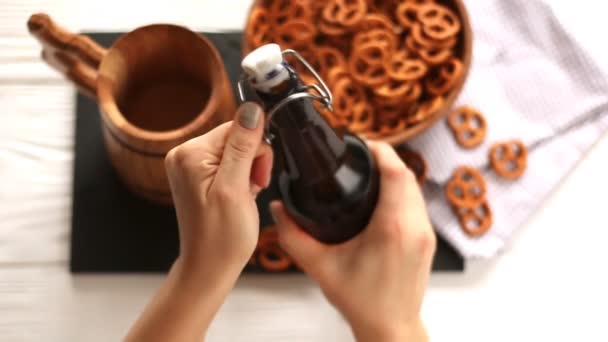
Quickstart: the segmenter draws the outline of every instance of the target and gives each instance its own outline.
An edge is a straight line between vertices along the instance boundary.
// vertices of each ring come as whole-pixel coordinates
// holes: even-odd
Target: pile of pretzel
[[[460,19],[454,10],[434,0],[263,0],[257,2],[252,9],[245,31],[245,53],[267,43],[278,43],[281,47],[295,49],[316,69],[332,91],[335,99],[333,112],[320,110],[333,127],[344,126],[354,132],[369,138],[379,138],[393,135],[434,115],[443,105],[446,97],[457,85],[464,75],[464,66],[457,53],[462,27]],[[299,63],[292,63],[305,83],[315,83],[314,78]]]

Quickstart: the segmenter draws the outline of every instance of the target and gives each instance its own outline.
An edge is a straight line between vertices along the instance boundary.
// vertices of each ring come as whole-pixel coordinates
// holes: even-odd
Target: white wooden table
[[[144,2],[109,0],[101,1],[1,0],[0,9],[0,341],[112,341],[120,339],[162,279],[161,275],[107,275],[73,276],[67,270],[69,240],[70,194],[74,112],[73,88],[40,61],[38,44],[26,34],[25,23],[31,13],[45,11],[71,30],[125,31],[150,22],[174,22],[196,29],[224,30],[240,28],[245,19],[248,0]],[[608,138],[604,138],[537,214],[512,241],[504,255],[492,261],[470,261],[464,274],[433,274],[422,314],[435,341],[608,341],[608,331],[605,327],[608,309],[608,280],[605,263],[608,259],[605,193],[608,188]],[[353,338],[337,313],[326,303],[317,287],[303,276],[264,277],[247,275],[240,280],[213,325],[209,341],[349,341]],[[586,0],[587,11],[577,10],[569,0],[551,1],[551,5],[564,21],[575,23],[577,37],[608,71],[608,50],[605,46],[605,5],[600,2]]]

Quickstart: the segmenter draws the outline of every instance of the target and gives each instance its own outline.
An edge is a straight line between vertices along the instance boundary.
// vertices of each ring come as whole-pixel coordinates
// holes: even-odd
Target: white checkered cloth
[[[608,84],[606,77],[581,46],[573,39],[567,25],[563,24],[544,0],[472,0],[467,3],[474,32],[474,57],[470,74],[457,104],[468,104],[482,110],[488,122],[488,134],[482,146],[472,150],[459,148],[444,121],[438,124],[412,142],[409,146],[425,155],[429,168],[430,181],[425,191],[429,212],[438,232],[450,242],[465,258],[493,257],[501,250],[514,233],[534,212],[608,127]],[[479,238],[471,238],[462,231],[445,198],[443,189],[453,170],[460,165],[476,166],[483,171],[488,185],[488,199],[494,215],[494,224],[487,234]],[[489,147],[493,142],[520,137],[529,148],[528,167],[521,179],[514,181],[501,180],[487,167]]]

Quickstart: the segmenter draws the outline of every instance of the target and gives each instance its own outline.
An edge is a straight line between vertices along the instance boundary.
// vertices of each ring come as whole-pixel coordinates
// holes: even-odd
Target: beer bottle
[[[361,139],[345,130],[332,128],[314,107],[315,100],[331,109],[331,93],[309,64],[293,50],[282,51],[277,44],[269,44],[256,49],[243,59],[244,83],[254,94],[255,98],[266,110],[266,135],[275,153],[274,175],[278,174],[278,186],[280,194],[288,212],[301,227],[316,239],[325,243],[335,244],[349,240],[363,230],[368,224],[378,198],[379,178],[375,162],[366,145]],[[321,86],[313,87],[303,84],[294,68],[283,57],[287,54],[295,55],[316,76]],[[239,84],[241,98],[245,100],[243,85]]]

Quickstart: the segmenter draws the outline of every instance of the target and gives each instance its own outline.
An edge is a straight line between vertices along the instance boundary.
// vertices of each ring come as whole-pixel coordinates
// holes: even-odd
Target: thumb
[[[245,189],[249,190],[251,169],[258,149],[262,141],[263,129],[263,111],[256,103],[250,102],[246,102],[241,105],[237,111],[235,119],[226,138],[226,142],[216,177],[220,183],[233,185],[236,189]]]
[[[278,201],[273,201],[270,206],[271,213],[278,229],[279,237],[279,241],[282,247],[307,274],[314,278],[318,278],[319,273],[324,265],[323,261],[327,254],[328,246],[316,240],[304,231],[293,220],[286,211],[284,205]]]

